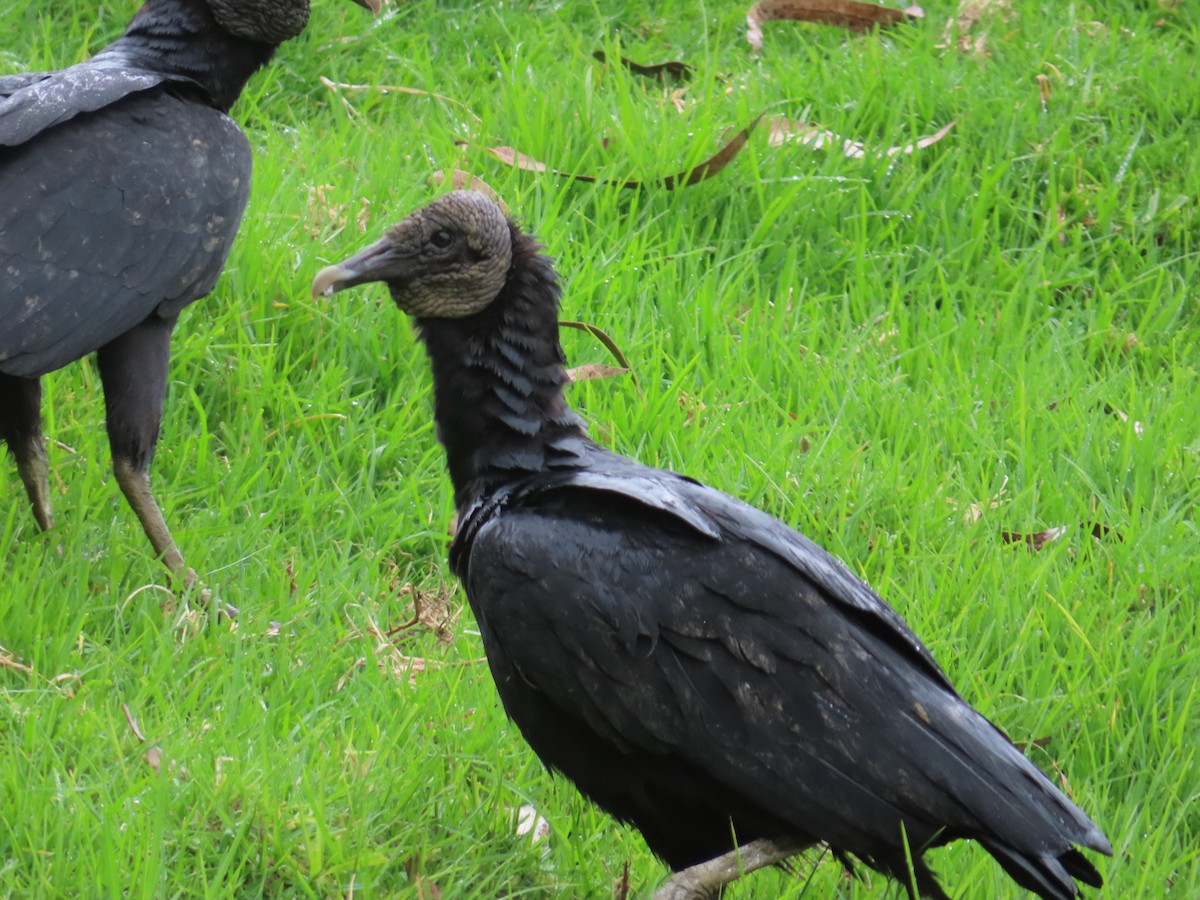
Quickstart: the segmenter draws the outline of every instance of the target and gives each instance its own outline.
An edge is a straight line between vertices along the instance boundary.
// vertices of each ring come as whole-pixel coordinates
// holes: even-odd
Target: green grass
[[[317,0],[310,28],[255,79],[235,111],[256,149],[255,191],[228,268],[214,294],[185,313],[174,342],[170,397],[154,471],[156,488],[185,556],[222,599],[241,608],[235,625],[181,607],[164,616],[170,583],[111,479],[98,376],[89,360],[45,378],[57,528],[39,535],[10,460],[0,465],[0,644],[12,663],[0,671],[0,895],[19,897],[429,897],[432,881],[445,897],[606,897],[626,860],[639,897],[666,875],[634,832],[619,828],[542,770],[500,711],[468,611],[441,630],[413,626],[397,651],[370,630],[410,620],[413,595],[464,602],[444,566],[452,501],[430,417],[425,357],[381,287],[315,302],[306,295],[310,277],[437,193],[426,181],[434,169],[464,168],[490,182],[557,259],[567,287],[563,315],[603,327],[629,356],[638,377],[579,384],[570,395],[602,442],[648,463],[679,469],[773,512],[843,557],[909,619],[968,699],[1020,741],[1049,739],[1030,753],[1107,829],[1117,856],[1102,863],[1110,897],[1196,897],[1200,892],[1200,657],[1196,585],[1200,583],[1199,97],[1200,17],[1190,3],[1014,3],[1020,14],[990,25],[986,60],[938,46],[954,4],[930,0],[924,24],[883,35],[851,36],[830,28],[768,24],[762,57],[748,55],[739,3],[396,3],[375,23],[350,3]],[[700,162],[761,110],[807,120],[881,150],[959,122],[941,144],[894,160],[769,145],[761,133],[720,176],[688,189],[626,191],[511,170],[481,152],[484,145],[511,145],[561,169],[648,180]],[[71,64],[111,40],[136,7],[130,0],[72,0],[0,10],[0,73]],[[877,875],[855,883],[813,853],[794,876],[759,872],[732,897],[901,897]],[[956,898],[1012,897],[1011,885],[979,848],[956,844],[933,857]],[[658,84],[591,60],[594,48],[648,62],[680,57],[698,68],[681,113]],[[515,836],[512,810],[530,801],[551,823],[549,847]],[[318,78],[430,90],[466,105],[399,93],[342,92],[351,110]],[[562,335],[573,363],[610,361],[596,340],[573,330]],[[1070,529],[1035,554],[1001,534]],[[1039,101],[1037,74],[1052,83],[1047,109]],[[411,678],[398,654],[428,661]]]

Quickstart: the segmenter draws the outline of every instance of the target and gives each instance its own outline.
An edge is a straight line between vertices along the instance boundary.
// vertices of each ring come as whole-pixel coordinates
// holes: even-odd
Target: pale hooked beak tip
[[[328,298],[341,289],[343,283],[350,279],[355,273],[351,270],[339,265],[332,265],[324,268],[316,275],[312,283],[312,294],[314,298],[323,297]]]

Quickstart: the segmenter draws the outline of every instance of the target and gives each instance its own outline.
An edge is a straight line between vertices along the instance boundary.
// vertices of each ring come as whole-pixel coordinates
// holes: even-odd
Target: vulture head
[[[226,31],[234,36],[270,45],[277,45],[300,34],[307,23],[310,9],[309,0],[205,0],[218,24]],[[353,0],[378,15],[381,0]]]
[[[357,285],[378,281],[386,282],[396,304],[403,311],[417,318],[462,318],[482,311],[499,295],[507,279],[513,256],[512,227],[500,207],[489,197],[475,191],[455,191],[414,212],[388,230],[384,237],[346,260],[321,270],[313,281],[313,296],[326,295]]]

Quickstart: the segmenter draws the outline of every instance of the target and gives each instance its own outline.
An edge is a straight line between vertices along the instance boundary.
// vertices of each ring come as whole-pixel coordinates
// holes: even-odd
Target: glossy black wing
[[[0,136],[0,146],[19,146],[46,130],[84,113],[104,108],[131,94],[151,89],[167,81],[163,74],[131,66],[120,58],[100,57],[57,72],[10,75],[0,79]]]
[[[160,89],[131,95],[99,111],[81,114],[17,147],[0,149],[0,371],[21,376],[48,372],[97,349],[152,313],[170,317],[211,290],[222,269],[241,220],[250,187],[251,155],[245,136],[231,119],[206,105],[189,102]]]
[[[880,625],[896,614],[879,616],[859,593],[870,589],[829,560],[796,564],[795,548],[816,552],[784,525],[725,497],[714,503],[707,488],[678,487],[721,527],[718,539],[703,534],[686,521],[615,490],[611,478],[607,490],[576,486],[527,492],[478,529],[469,551],[467,586],[504,704],[541,759],[570,777],[599,803],[649,833],[687,832],[690,821],[621,794],[623,781],[643,793],[636,771],[647,759],[671,762],[704,776],[694,789],[742,798],[766,818],[871,861],[902,865],[901,825],[913,848],[962,836],[979,837],[1019,860],[1027,853],[1070,883],[1056,857],[1071,852],[1068,841],[1106,847],[1098,829],[994,728],[959,697],[921,653]],[[577,736],[559,744],[559,733]]]
[[[0,101],[12,96],[16,92],[53,76],[54,72],[35,72],[31,73],[18,73],[0,76]],[[4,104],[0,102],[0,110]]]

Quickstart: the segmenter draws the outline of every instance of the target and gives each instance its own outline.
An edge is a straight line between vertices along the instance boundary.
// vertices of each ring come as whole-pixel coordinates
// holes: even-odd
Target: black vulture
[[[85,62],[60,71],[0,76],[0,435],[11,450],[40,527],[52,528],[47,456],[41,431],[41,376],[95,351],[106,403],[106,422],[116,479],[160,558],[177,575],[192,581],[151,490],[148,471],[158,438],[166,387],[170,335],[182,309],[211,291],[225,263],[249,196],[252,162],[249,142],[228,113],[250,76],[270,59],[278,45],[302,32],[309,16],[309,0],[146,0],[121,37]],[[377,12],[379,0],[354,0]]]
[[[446,454],[460,521],[449,563],[465,587],[504,708],[540,759],[603,809],[640,830],[650,849],[677,871],[748,845],[780,856],[823,841],[847,866],[857,859],[930,898],[946,898],[922,854],[961,837],[978,841],[1016,882],[1047,900],[1064,900],[1103,880],[1078,847],[1112,853],[1102,831],[1002,734],[958,695],[933,657],[897,613],[835,557],[766,513],[679,474],[645,466],[596,445],[564,398],[564,357],[557,334],[558,281],[550,259],[489,198],[456,191],[409,215],[375,244],[316,275],[315,295],[382,280],[400,309],[412,316],[432,365],[435,421]],[[670,882],[686,896],[691,872]]]

